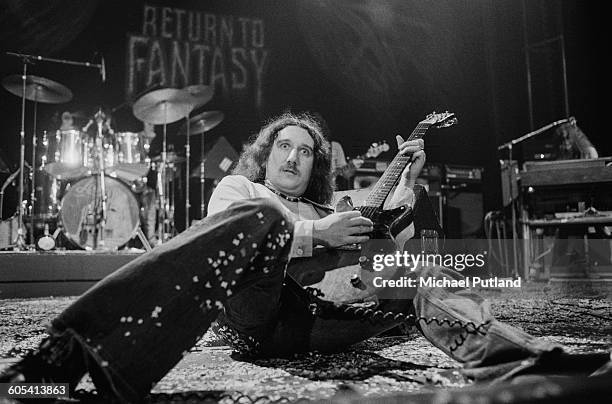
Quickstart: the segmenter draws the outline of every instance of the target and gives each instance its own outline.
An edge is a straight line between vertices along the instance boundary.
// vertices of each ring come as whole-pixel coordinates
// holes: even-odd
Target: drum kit
[[[139,213],[143,207],[133,190],[146,183],[150,170],[156,174],[156,229],[157,245],[165,242],[176,233],[174,218],[174,184],[177,171],[181,164],[186,163],[186,224],[189,219],[189,180],[190,136],[201,135],[204,145],[204,133],[217,126],[225,118],[221,111],[207,111],[191,117],[193,111],[205,105],[213,96],[213,88],[205,85],[193,85],[182,89],[162,88],[144,94],[133,103],[132,113],[145,124],[162,126],[162,150],[159,156],[149,156],[151,137],[141,133],[113,131],[106,113],[101,108],[92,116],[68,114],[62,117],[71,120],[84,119],[89,121],[82,129],[72,125],[64,125],[53,134],[36,132],[36,107],[38,103],[59,104],[72,100],[72,92],[66,86],[43,77],[12,75],[2,80],[2,86],[11,93],[22,98],[23,106],[26,100],[34,102],[34,113],[29,201],[22,204],[23,214],[22,221],[29,226],[29,246],[47,250],[55,247],[57,235],[64,234],[65,246],[89,250],[115,250],[127,245],[131,239],[138,237],[146,249],[151,249],[149,241],[142,231]],[[185,157],[168,150],[167,137],[168,125],[182,120],[186,121],[177,134],[185,137]],[[201,198],[204,199],[203,177],[201,183]]]

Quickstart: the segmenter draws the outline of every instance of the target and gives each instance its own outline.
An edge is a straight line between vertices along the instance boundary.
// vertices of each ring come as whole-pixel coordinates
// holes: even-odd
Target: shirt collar
[[[274,187],[269,180],[265,180],[264,185],[271,191],[282,198],[291,202],[301,202],[308,203],[314,206],[322,209],[328,212],[333,212],[333,208],[327,205],[315,202],[309,199],[302,196],[297,197],[284,194],[276,189]]]

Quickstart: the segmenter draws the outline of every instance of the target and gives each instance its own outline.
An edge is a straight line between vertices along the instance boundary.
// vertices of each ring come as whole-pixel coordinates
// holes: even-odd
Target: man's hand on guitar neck
[[[404,141],[401,135],[396,135],[396,139],[400,155],[411,155],[411,162],[404,170],[400,181],[400,185],[411,188],[413,187],[419,175],[422,170],[426,160],[426,155],[424,149],[424,140],[422,139]]]
[[[411,155],[411,163],[407,165],[403,172],[399,183],[390,201],[390,207],[396,207],[407,204],[413,204],[414,194],[412,190],[421,171],[426,161],[426,155],[424,149],[424,139],[419,139],[406,141],[398,134],[396,138],[400,155]]]
[[[358,210],[345,212],[335,213],[314,221],[313,236],[313,244],[318,245],[322,245],[333,248],[351,244],[362,243],[368,241],[369,237],[363,234],[370,233],[373,229],[373,224],[371,220],[362,216]]]

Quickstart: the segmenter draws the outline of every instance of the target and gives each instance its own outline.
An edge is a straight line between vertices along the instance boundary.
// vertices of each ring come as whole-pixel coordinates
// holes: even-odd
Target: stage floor
[[[432,345],[416,331],[408,336],[373,338],[334,355],[305,354],[286,359],[264,359],[253,361],[235,360],[230,349],[209,333],[192,348],[182,361],[155,386],[151,402],[170,402],[165,394],[180,393],[204,396],[238,398],[246,394],[261,404],[287,398],[286,402],[302,398],[313,399],[328,399],[349,385],[361,394],[371,397],[401,392],[417,392],[470,385],[469,381],[458,373],[460,366]],[[609,321],[603,319],[612,319],[612,307],[608,299],[588,293],[552,293],[543,288],[529,293],[483,292],[491,301],[493,312],[498,319],[521,328],[532,334],[566,346],[570,352],[592,352],[608,350],[611,346]],[[5,323],[0,329],[0,371],[23,355],[28,349],[35,348],[43,337],[46,324],[72,302],[75,298],[62,297],[58,298],[15,299],[0,300],[0,317]],[[88,390],[94,387],[87,378],[79,387]],[[179,399],[175,402],[189,402]]]
[[[140,256],[143,252],[125,251],[106,252],[90,251],[71,251],[52,251],[46,252],[34,251],[12,252],[0,252],[0,299],[9,298],[55,296],[76,296],[82,294],[95,283],[127,263]]]

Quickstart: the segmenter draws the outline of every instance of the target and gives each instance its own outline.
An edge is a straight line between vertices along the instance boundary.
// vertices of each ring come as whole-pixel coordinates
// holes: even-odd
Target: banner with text
[[[225,100],[238,101],[253,105],[258,109],[262,106],[264,99],[263,83],[270,55],[265,45],[265,28],[263,19],[250,17],[214,14],[209,12],[159,6],[143,5],[143,19],[141,33],[128,33],[126,95],[128,99],[150,88],[158,86],[181,88],[188,85],[199,84],[212,85],[215,89],[215,94]]]

